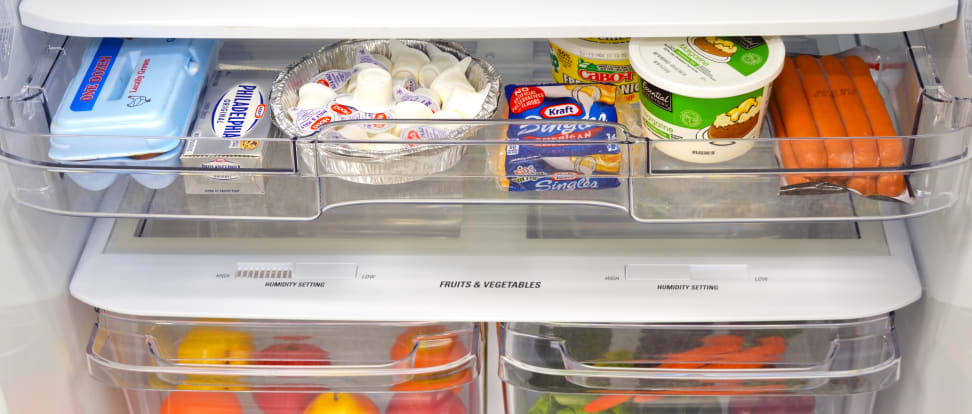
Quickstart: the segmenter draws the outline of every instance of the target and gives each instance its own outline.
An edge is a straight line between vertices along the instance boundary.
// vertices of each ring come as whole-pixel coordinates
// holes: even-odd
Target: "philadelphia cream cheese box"
[[[231,174],[232,169],[265,167],[269,158],[269,146],[274,143],[262,140],[270,136],[272,122],[266,105],[269,99],[269,93],[276,73],[269,71],[217,71],[211,77],[192,130],[191,137],[214,137],[222,139],[194,139],[189,141],[181,158],[182,166],[210,168],[221,172],[213,175],[191,175],[186,177],[186,194],[263,194],[265,185],[264,176]]]

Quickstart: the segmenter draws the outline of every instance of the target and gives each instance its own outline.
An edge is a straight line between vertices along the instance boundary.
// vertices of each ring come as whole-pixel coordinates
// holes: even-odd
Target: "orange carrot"
[[[786,57],[782,72],[776,80],[774,86],[776,100],[789,137],[818,137],[819,133],[810,113],[810,108],[794,63],[792,59]],[[796,140],[789,143],[801,168],[822,169],[827,167],[827,152],[822,140]]]
[[[701,339],[705,345],[682,352],[669,354],[665,355],[665,361],[694,361],[714,355],[735,352],[743,349],[743,338],[736,336],[718,338],[712,337]]]
[[[785,339],[780,336],[763,337],[758,340],[761,345],[754,346],[737,353],[718,355],[713,359],[724,361],[738,363],[722,363],[705,365],[703,368],[708,369],[749,369],[760,368],[764,366],[761,362],[770,362],[778,360],[779,355],[786,352],[786,346]]]
[[[744,350],[718,354],[708,353],[713,350],[737,349],[741,348],[743,339],[736,335],[718,335],[704,338],[700,341],[705,345],[681,353],[671,354],[681,358],[687,355],[703,355],[714,360],[731,361],[741,361],[735,364],[706,364],[704,368],[728,369],[759,368],[765,365],[757,362],[769,362],[776,361],[780,354],[786,353],[786,341],[781,335],[759,338],[760,345],[753,346]],[[698,386],[685,389],[638,391],[605,391],[613,394],[603,395],[583,406],[584,411],[590,413],[605,411],[632,400],[636,403],[645,403],[655,401],[670,395],[734,395],[759,394],[781,389],[780,385],[770,384],[751,386],[740,386],[745,389],[731,390],[724,390],[725,386],[740,384],[742,380],[726,380],[713,385]],[[658,367],[668,365],[696,365],[694,364],[663,364]]]
[[[587,404],[583,407],[584,411],[594,413],[611,409],[632,399],[634,395],[618,395],[610,394],[608,395],[604,395],[597,398]]]
[[[859,92],[859,96],[869,119],[874,135],[885,137],[895,137],[878,139],[879,158],[881,167],[897,167],[904,164],[904,144],[901,138],[896,138],[898,134],[887,111],[882,97],[870,74],[870,70],[860,57],[850,55],[843,60],[853,81]],[[905,183],[903,174],[881,174],[876,181],[877,193],[889,197],[895,197],[905,191]]]
[[[816,58],[808,55],[802,55],[795,58],[796,65],[800,73],[810,108],[820,136],[830,138],[847,136],[847,132],[841,120],[830,89]],[[827,168],[850,168],[854,166],[852,146],[848,140],[838,139],[829,139],[823,141],[827,152]]]

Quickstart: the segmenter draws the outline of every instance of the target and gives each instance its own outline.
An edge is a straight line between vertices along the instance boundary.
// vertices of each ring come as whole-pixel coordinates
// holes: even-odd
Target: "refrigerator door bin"
[[[773,138],[770,122],[745,156],[719,164],[688,164],[667,156],[655,147],[661,143],[642,138],[632,111],[624,111],[619,123],[584,123],[601,129],[606,141],[561,141],[578,147],[614,145],[619,159],[593,173],[582,166],[557,166],[572,170],[549,174],[525,170],[505,171],[502,154],[516,153],[518,147],[506,139],[508,128],[575,129],[582,123],[568,120],[506,120],[504,108],[493,120],[383,120],[383,128],[438,130],[459,126],[470,131],[463,139],[449,142],[426,139],[391,141],[345,139],[338,134],[340,128],[373,126],[374,122],[361,120],[326,123],[314,135],[302,137],[253,137],[254,142],[273,149],[265,166],[232,168],[232,172],[180,165],[55,161],[46,156],[50,144],[49,117],[75,69],[86,39],[55,37],[47,61],[38,64],[38,72],[21,94],[0,101],[5,106],[0,133],[0,158],[10,165],[14,179],[13,197],[22,204],[53,213],[98,217],[165,218],[308,221],[349,206],[402,204],[577,205],[604,207],[629,214],[631,221],[648,223],[865,221],[911,218],[953,206],[965,191],[959,182],[969,160],[968,99],[951,96],[940,85],[921,32],[875,35],[800,37],[785,37],[788,51],[797,54],[857,54],[869,62],[906,149],[906,164],[900,167],[790,170],[780,167],[775,152],[781,139]],[[472,54],[484,56],[511,83],[550,82],[549,47],[544,40],[462,41]],[[901,174],[908,184],[898,200],[847,193],[780,195],[781,178],[815,174],[844,175]],[[297,56],[320,47],[320,41],[287,42],[235,40],[224,42],[218,61],[218,69],[246,68],[278,71]],[[262,183],[262,191],[252,194],[214,193],[196,194],[187,190],[187,182],[201,176],[213,180],[246,180]],[[344,155],[348,146],[380,149],[401,146],[429,149],[366,159]],[[106,189],[96,191],[79,186],[75,177],[118,175]],[[535,183],[538,191],[511,192],[507,187],[511,179]],[[167,186],[154,189],[139,182],[138,177],[165,175]],[[591,191],[598,177],[611,182]],[[669,146],[691,145],[695,142],[663,142]],[[176,137],[188,146],[192,137]],[[832,137],[823,139],[848,141],[854,138]]]
[[[196,406],[213,405],[215,412],[267,413],[302,413],[307,405],[349,404],[364,413],[393,412],[389,405],[399,405],[396,409],[446,407],[468,414],[481,413],[482,326],[474,323],[419,323],[268,321],[145,318],[114,314],[101,311],[87,350],[90,373],[98,380],[125,389],[131,413],[179,412]]]
[[[664,412],[760,412],[746,410],[782,407],[786,413],[870,413],[875,394],[898,380],[900,359],[891,316],[885,315],[858,320],[778,323],[692,324],[620,324],[502,323],[500,337],[500,373],[506,389],[507,413],[555,413],[562,409],[593,413]]]

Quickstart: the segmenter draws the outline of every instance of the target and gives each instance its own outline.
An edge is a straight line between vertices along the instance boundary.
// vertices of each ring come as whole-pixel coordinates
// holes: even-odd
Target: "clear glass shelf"
[[[0,158],[8,164],[14,179],[13,196],[18,202],[44,211],[70,215],[105,217],[308,221],[350,206],[411,204],[576,205],[600,207],[624,212],[634,222],[650,223],[867,221],[910,218],[951,207],[964,195],[960,179],[966,175],[969,158],[969,99],[952,97],[939,84],[922,33],[784,38],[789,52],[815,54],[855,53],[877,66],[876,78],[899,130],[910,134],[900,136],[906,147],[906,165],[894,168],[827,170],[786,170],[778,164],[774,149],[781,140],[773,137],[770,122],[748,152],[732,161],[716,164],[691,164],[674,159],[659,150],[658,145],[691,146],[694,142],[658,142],[644,139],[626,107],[620,124],[608,123],[599,126],[614,135],[607,141],[560,141],[576,146],[617,145],[620,161],[594,176],[612,181],[606,188],[577,191],[510,191],[503,183],[511,178],[497,161],[498,155],[517,150],[505,137],[509,127],[572,128],[578,121],[510,121],[501,107],[494,120],[382,121],[392,127],[464,128],[470,131],[457,140],[358,141],[335,138],[335,129],[368,121],[346,121],[326,124],[313,136],[253,138],[270,149],[265,167],[239,168],[222,178],[263,182],[260,194],[187,194],[186,182],[213,177],[212,170],[179,166],[67,163],[48,158],[50,113],[63,96],[65,85],[76,70],[86,39],[57,37],[45,62],[38,62],[38,72],[21,96],[0,100],[5,115],[0,121]],[[473,54],[489,60],[503,74],[505,83],[550,82],[548,51],[544,40],[523,39],[462,42]],[[900,201],[845,192],[780,194],[784,177],[815,175],[871,175],[898,174],[906,178],[907,188]],[[221,69],[239,68],[280,70],[294,59],[321,46],[315,41],[233,41],[225,42],[218,61]],[[528,172],[513,178],[546,181],[545,188],[589,186],[591,174],[553,177]],[[114,182],[104,190],[94,191],[79,187],[75,178],[91,174],[114,174]],[[161,188],[148,188],[137,180],[144,176],[163,177],[172,182]]]

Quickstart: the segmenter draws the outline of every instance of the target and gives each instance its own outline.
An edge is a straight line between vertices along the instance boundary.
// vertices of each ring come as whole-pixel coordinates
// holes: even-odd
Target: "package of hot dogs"
[[[883,98],[871,74],[871,67],[859,56],[847,53],[842,56],[822,56],[800,55],[786,58],[782,72],[773,84],[773,96],[770,102],[770,115],[775,136],[781,138],[776,145],[776,153],[783,169],[835,170],[831,173],[786,174],[781,177],[781,194],[817,194],[850,191],[867,197],[908,202],[914,201],[906,177],[903,173],[887,172],[905,165],[906,144],[899,135],[889,114]],[[886,171],[870,173],[854,172],[859,169],[873,169]],[[820,137],[827,139],[798,139]]]

